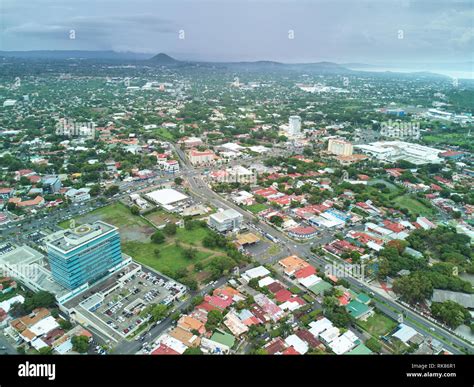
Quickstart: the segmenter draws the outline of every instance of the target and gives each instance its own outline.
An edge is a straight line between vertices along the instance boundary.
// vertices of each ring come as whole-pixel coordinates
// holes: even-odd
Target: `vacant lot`
[[[268,208],[265,204],[261,203],[257,203],[249,206],[245,206],[245,210],[246,209],[251,212],[255,214]]]
[[[77,224],[90,223],[100,220],[118,227],[121,237],[122,242],[131,241],[148,241],[151,234],[155,231],[154,227],[145,220],[138,216],[133,215],[127,207],[121,203],[119,202],[106,206],[83,215],[75,218]],[[64,228],[69,227],[69,220],[60,223],[59,225]]]
[[[163,127],[161,127],[156,129],[155,130],[155,134],[163,139],[171,141],[174,140],[174,135],[167,129]]]
[[[371,334],[377,338],[381,336],[385,335],[392,331],[398,324],[395,321],[381,313],[375,313],[374,315],[367,319],[367,321],[358,321],[358,324]]]
[[[174,214],[168,213],[162,210],[156,210],[154,211],[146,214],[145,217],[158,227],[162,226],[170,222],[176,223],[179,220]]]
[[[135,260],[148,266],[154,269],[169,275],[174,278],[179,277],[175,274],[181,270],[186,269],[190,277],[200,281],[205,280],[208,276],[206,270],[206,266],[216,257],[225,255],[225,252],[218,249],[210,249],[206,248],[202,245],[202,241],[211,231],[205,227],[197,227],[191,230],[187,230],[183,228],[178,229],[176,235],[172,236],[168,236],[163,244],[155,244],[150,241],[144,242],[129,241],[122,244],[124,252],[129,255]],[[191,259],[185,256],[185,251],[191,248],[197,250],[195,258]],[[195,264],[199,262],[203,266],[201,271],[195,270]]]
[[[123,244],[123,251],[137,261],[161,272],[169,273],[175,276],[176,271],[183,268],[190,269],[195,263],[204,261],[212,255],[212,252],[198,251],[195,258],[192,260],[184,257],[184,247],[175,245],[174,243],[170,243],[161,245],[157,245],[151,242],[146,243],[130,241]],[[159,255],[154,254],[157,249],[159,251]]]
[[[433,215],[433,210],[427,207],[423,204],[414,198],[407,195],[403,195],[395,198],[394,203],[399,205],[401,208],[405,208],[412,214],[418,214],[422,216],[428,216]]]

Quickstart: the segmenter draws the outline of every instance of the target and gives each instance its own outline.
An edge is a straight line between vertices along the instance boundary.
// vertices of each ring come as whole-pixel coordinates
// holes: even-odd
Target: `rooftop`
[[[49,236],[47,240],[47,246],[57,249],[67,252],[72,250],[87,242],[89,242],[98,237],[117,229],[116,227],[101,221],[98,221],[92,224],[84,224],[73,229],[61,230]]]

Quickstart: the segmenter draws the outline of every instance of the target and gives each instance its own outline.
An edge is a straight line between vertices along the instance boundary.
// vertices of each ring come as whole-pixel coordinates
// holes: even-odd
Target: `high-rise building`
[[[343,156],[349,156],[353,154],[353,145],[349,142],[343,139],[335,138],[330,138],[328,144],[328,151],[333,154]]]
[[[117,228],[101,221],[97,221],[91,225],[87,224],[60,231],[49,236],[46,242],[49,263],[53,277],[58,283],[67,288],[72,290],[86,283],[93,283],[108,274],[109,270],[122,263],[122,256],[120,244],[120,236]]]
[[[53,194],[58,193],[61,188],[61,182],[58,176],[49,176],[44,178],[42,182],[43,184],[43,191],[44,193]]]
[[[290,116],[289,119],[289,124],[288,133],[290,137],[298,137],[301,133],[301,117],[297,116]]]

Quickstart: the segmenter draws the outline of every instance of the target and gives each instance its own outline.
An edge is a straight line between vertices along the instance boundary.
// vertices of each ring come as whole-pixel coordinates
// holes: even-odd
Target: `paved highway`
[[[397,320],[399,314],[403,314],[417,323],[415,324],[405,319],[405,324],[409,325],[427,337],[438,335],[444,339],[444,346],[450,351],[454,353],[463,353],[458,349],[449,343],[452,343],[462,348],[470,353],[474,353],[474,347],[443,328],[425,318],[416,312],[396,302],[392,299],[379,293],[374,292],[375,289],[370,287],[359,280],[352,277],[345,277],[353,288],[370,294],[374,294],[373,298],[376,305],[381,310]],[[310,259],[319,269],[324,271],[329,262],[311,253],[309,243],[296,243],[281,232],[270,226],[260,221],[258,227],[267,233],[279,239],[288,252]],[[232,208],[240,213],[248,220],[254,221],[255,217],[251,214],[234,204],[227,201],[210,189],[200,175],[189,174],[188,181],[192,192],[218,207],[225,208]],[[193,170],[182,150],[176,148],[177,153],[188,172]],[[333,234],[328,234],[317,240],[318,244],[324,244],[333,239]],[[390,305],[389,309],[386,305]],[[275,260],[279,258],[278,255]]]

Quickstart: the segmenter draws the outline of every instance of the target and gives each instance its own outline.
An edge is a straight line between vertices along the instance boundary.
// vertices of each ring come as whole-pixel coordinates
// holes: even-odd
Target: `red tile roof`
[[[281,353],[284,355],[302,355],[299,352],[294,349],[294,347],[290,346],[292,347],[287,348],[286,350]]]
[[[305,278],[316,273],[317,272],[315,268],[312,266],[308,266],[306,267],[301,269],[295,272],[295,276],[297,279],[304,278]]]
[[[300,329],[295,333],[299,338],[307,343],[310,347],[314,348],[320,345],[321,343],[312,333],[307,330]]]
[[[292,298],[292,294],[293,295],[290,291],[286,289],[281,289],[283,290],[279,290],[276,294],[275,292],[275,299],[279,302],[285,302]]]
[[[179,353],[171,348],[162,343],[161,343],[159,347],[158,347],[153,351],[150,353],[153,355],[179,355]]]
[[[283,289],[285,288],[278,282],[274,282],[270,284],[267,287],[270,291],[271,292],[274,294]]]
[[[286,345],[284,341],[279,337],[278,337],[274,339],[264,347],[268,354],[272,354],[271,355],[282,352],[286,347]]]

